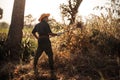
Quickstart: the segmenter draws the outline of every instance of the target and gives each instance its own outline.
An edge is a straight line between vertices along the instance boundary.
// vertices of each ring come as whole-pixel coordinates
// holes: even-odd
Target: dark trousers
[[[54,66],[53,55],[51,44],[49,40],[47,41],[46,42],[43,38],[43,40],[39,40],[38,42],[38,46],[36,54],[34,58],[34,68],[36,68],[37,63],[40,56],[41,56],[44,50],[46,54],[47,54],[49,62],[50,69],[53,70],[54,70],[54,68],[53,64]]]

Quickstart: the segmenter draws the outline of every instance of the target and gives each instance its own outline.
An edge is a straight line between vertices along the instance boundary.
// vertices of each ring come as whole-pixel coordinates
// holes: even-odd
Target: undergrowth
[[[93,16],[92,20],[90,20],[80,27],[73,30],[70,28],[73,28],[73,25],[63,27],[66,28],[63,30],[69,30],[69,31],[62,35],[57,37],[51,38],[52,46],[54,54],[55,70],[57,80],[119,80],[120,76],[119,66],[120,40],[120,24],[115,21],[116,20],[111,20],[111,22],[103,16],[99,17],[97,16]],[[4,45],[3,43],[5,42],[6,36],[0,36],[0,57],[2,65],[0,65],[0,79],[7,80],[35,80],[35,77],[33,73],[33,60],[37,46],[37,42],[29,32],[29,36],[25,34],[21,46],[22,50],[21,51],[22,56],[21,59],[21,63],[16,65],[11,62],[2,62],[6,56],[4,52]],[[39,71],[39,75],[41,75],[42,79],[43,80],[50,80],[50,76],[49,72],[50,72],[48,63],[48,59],[46,55],[43,54],[38,63]]]

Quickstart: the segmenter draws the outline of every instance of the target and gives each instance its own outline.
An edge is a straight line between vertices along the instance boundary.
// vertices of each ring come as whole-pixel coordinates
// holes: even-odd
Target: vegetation
[[[62,31],[66,30],[70,30],[58,37],[55,37],[51,38],[53,50],[54,52],[55,70],[56,76],[58,80],[119,80],[119,62],[120,44],[120,24],[114,19],[107,18],[103,15],[99,16],[92,15],[92,19],[88,19],[87,22],[81,25],[75,25],[80,28],[72,29],[74,25],[65,26],[61,28],[58,28]],[[33,37],[31,33],[32,28],[24,28],[23,33],[23,37],[21,45],[21,50],[20,52],[22,56],[21,57],[21,63],[16,65],[9,61],[9,59],[4,59],[4,56],[9,56],[9,54],[3,54],[5,53],[4,46],[3,42],[6,40],[6,31],[1,32],[0,41],[0,54],[1,52],[0,56],[2,56],[0,62],[1,63],[0,67],[0,79],[8,80],[12,79],[13,80],[34,80],[35,78],[34,74],[33,73],[33,59],[37,45],[37,41]],[[38,63],[39,71],[41,72],[38,74],[42,76],[42,80],[50,80],[50,77],[48,63],[47,58],[44,54],[42,56]],[[53,27],[55,32],[59,30],[58,29]],[[4,67],[1,66],[5,65],[4,66]]]
[[[67,18],[70,22],[69,24],[74,24],[75,22],[77,12],[78,14],[78,9],[80,5],[82,2],[82,0],[68,0],[68,4],[64,4],[64,3],[60,5],[61,13],[63,17],[63,21],[66,16]]]
[[[119,56],[120,50],[120,19],[117,19],[112,16],[114,10],[117,11],[119,17],[119,10],[116,8],[112,10],[113,9],[108,9],[108,13],[107,16],[103,14],[100,15],[102,16],[91,15],[91,19],[89,17],[85,23],[79,22],[77,19],[75,23],[75,21],[76,15],[78,11],[77,11],[82,1],[83,0],[68,0],[68,5],[61,5],[63,17],[67,16],[70,21],[70,25],[61,24],[57,22],[53,19],[50,20],[50,25],[53,32],[60,32],[65,31],[65,33],[60,36],[55,37],[51,37],[52,46],[54,54],[55,69],[55,73],[57,80],[119,80],[120,76],[120,69],[119,71],[120,64],[119,66],[120,60]],[[10,26],[8,30],[8,24],[4,22],[0,24],[0,79],[3,80],[36,80],[36,78],[36,77],[33,73],[33,61],[35,53],[37,46],[37,41],[33,36],[31,33],[33,27],[31,27],[32,23],[35,19],[31,15],[25,16],[26,20],[24,25],[24,16],[25,0],[15,0],[13,10],[11,25]],[[38,63],[38,69],[40,78],[37,79],[38,80],[50,80],[50,77],[48,64],[47,57],[43,54],[41,58]],[[111,0],[113,5],[120,5],[115,2],[115,0]],[[2,18],[2,16],[0,12],[0,18]],[[103,10],[102,6],[97,8],[102,8]],[[107,10],[106,6],[104,8]],[[25,25],[25,27],[22,26]],[[18,13],[20,14],[15,14]]]

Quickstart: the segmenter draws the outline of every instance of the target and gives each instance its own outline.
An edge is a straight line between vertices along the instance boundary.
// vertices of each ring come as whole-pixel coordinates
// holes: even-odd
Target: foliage
[[[106,0],[106,5],[104,6],[96,6],[94,9],[102,11],[104,11],[104,14],[106,10],[107,15],[111,14],[112,17],[119,19],[120,17],[120,1],[118,0]]]
[[[75,25],[63,26],[65,27],[61,28],[60,27],[61,31],[68,31],[64,34],[61,34],[63,35],[57,37],[51,38],[52,46],[54,54],[55,70],[56,76],[58,80],[119,80],[119,63],[120,43],[120,24],[115,21],[117,20],[113,19],[111,22],[110,17],[106,18],[106,17],[102,15],[99,17],[95,15],[92,15],[92,20],[91,18],[79,28],[76,28]],[[31,55],[35,56],[33,54],[36,49],[37,45],[36,47],[37,42],[30,33],[31,33],[31,30],[26,29],[28,28],[23,28],[26,30],[23,30],[24,32],[22,46],[21,44],[22,49],[20,53],[25,54],[25,56],[24,58],[28,59],[28,61],[29,63],[22,64],[25,62],[18,64],[20,65],[14,65],[14,68],[12,73],[13,77],[14,75],[13,80],[18,79],[25,79],[23,80],[30,79],[35,79],[33,71],[33,57],[29,56]],[[39,71],[41,72],[38,74],[44,78],[41,80],[50,80],[48,58],[43,54],[41,58],[38,62]],[[78,27],[82,25],[77,25]],[[75,26],[75,29],[72,28],[74,28]]]
[[[86,23],[86,26],[83,26],[83,30],[77,29],[73,31],[70,31],[63,35],[59,38],[59,42],[57,42],[57,46],[59,43],[59,47],[57,47],[58,49],[64,56],[68,54],[70,59],[70,62],[65,60],[63,61],[66,61],[67,65],[71,64],[70,69],[68,67],[68,73],[62,74],[68,74],[72,76],[72,75],[76,76],[75,75],[79,76],[78,80],[79,78],[80,80],[80,76],[89,76],[89,79],[96,80],[106,79],[109,80],[109,79],[118,80],[119,76],[119,70],[118,72],[119,64],[119,56],[118,58],[120,51],[120,37],[119,33],[120,29],[119,27],[119,23],[115,23],[117,22],[114,20],[111,22],[107,21],[105,17],[101,16],[102,17],[94,16],[93,15],[91,22]],[[69,31],[71,27],[69,25],[68,29]],[[66,67],[68,66],[63,65]],[[74,79],[76,79],[75,76]],[[59,53],[58,55],[60,55]],[[60,63],[59,61],[58,63]],[[67,77],[66,75],[65,77]],[[68,77],[67,79],[69,79]],[[107,22],[104,22],[105,21]],[[61,62],[62,64],[62,61]],[[73,72],[70,72],[71,71]],[[81,75],[78,75],[79,74]]]
[[[62,30],[63,28],[63,24],[61,24],[54,19],[50,19],[48,23],[49,23],[50,27],[51,28],[53,32],[58,32]]]
[[[107,0],[109,1],[108,4],[110,5],[111,9],[111,11],[115,17],[119,17],[120,19],[120,1],[118,0]]]
[[[0,79],[7,80],[12,79],[14,76],[13,77],[14,69],[17,67],[16,64],[18,65],[19,63],[15,60],[11,61],[10,57],[11,59],[11,56],[9,54],[9,50],[7,49],[5,44],[7,37],[6,31],[8,30],[3,30],[5,31],[1,31],[0,34]],[[22,43],[20,44],[21,46],[21,50],[18,52],[22,55],[16,57],[20,57],[20,65],[23,64],[29,63],[31,59],[34,55],[34,45],[37,45],[35,44],[34,44],[34,40],[31,39],[27,37],[27,34],[25,38],[24,36]],[[16,56],[16,54],[13,55]]]
[[[33,27],[34,24],[33,24],[35,20],[31,14],[29,14],[25,16],[24,19],[24,26],[29,27]]]
[[[21,58],[23,62],[29,62],[31,59],[32,56],[33,58],[34,54],[34,47],[35,45],[33,41],[31,40],[29,39],[31,38],[27,38],[23,40],[21,46],[22,51],[21,49],[21,51],[22,55],[21,53]]]
[[[70,22],[69,24],[73,24],[75,22],[76,14],[78,13],[78,9],[82,1],[83,0],[68,0],[68,4],[64,4],[64,3],[60,5],[61,13],[63,15],[63,19],[64,17],[68,17],[66,18],[71,21]]]
[[[34,47],[32,46],[37,45],[33,42],[35,41],[31,39],[30,38],[27,34],[24,34],[23,37],[22,43],[20,44],[21,48],[19,53],[22,54],[17,57],[21,57],[21,59],[25,62],[29,61],[31,57],[29,57],[34,55]],[[0,55],[1,58],[0,59],[4,59],[3,60],[6,58],[9,58],[10,54],[9,56],[9,49],[8,51],[5,44],[7,37],[7,31],[9,31],[4,29],[4,28],[0,28],[5,30],[1,30],[0,35],[0,53],[1,57]],[[25,30],[24,31],[25,33]],[[26,36],[26,37],[25,38],[25,36]],[[10,59],[8,59],[8,60],[9,60]],[[2,60],[1,61],[2,63]]]
[[[9,26],[9,24],[5,22],[0,22],[0,26],[1,30],[3,28],[8,28]]]

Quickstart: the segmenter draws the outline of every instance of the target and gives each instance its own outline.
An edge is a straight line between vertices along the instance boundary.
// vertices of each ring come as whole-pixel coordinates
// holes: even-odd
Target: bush
[[[23,62],[28,62],[32,59],[30,58],[34,56],[34,48],[35,50],[34,45],[35,45],[33,41],[31,40],[29,39],[31,38],[26,38],[26,39],[22,41],[21,48],[22,48],[21,53],[22,53],[21,58]]]

